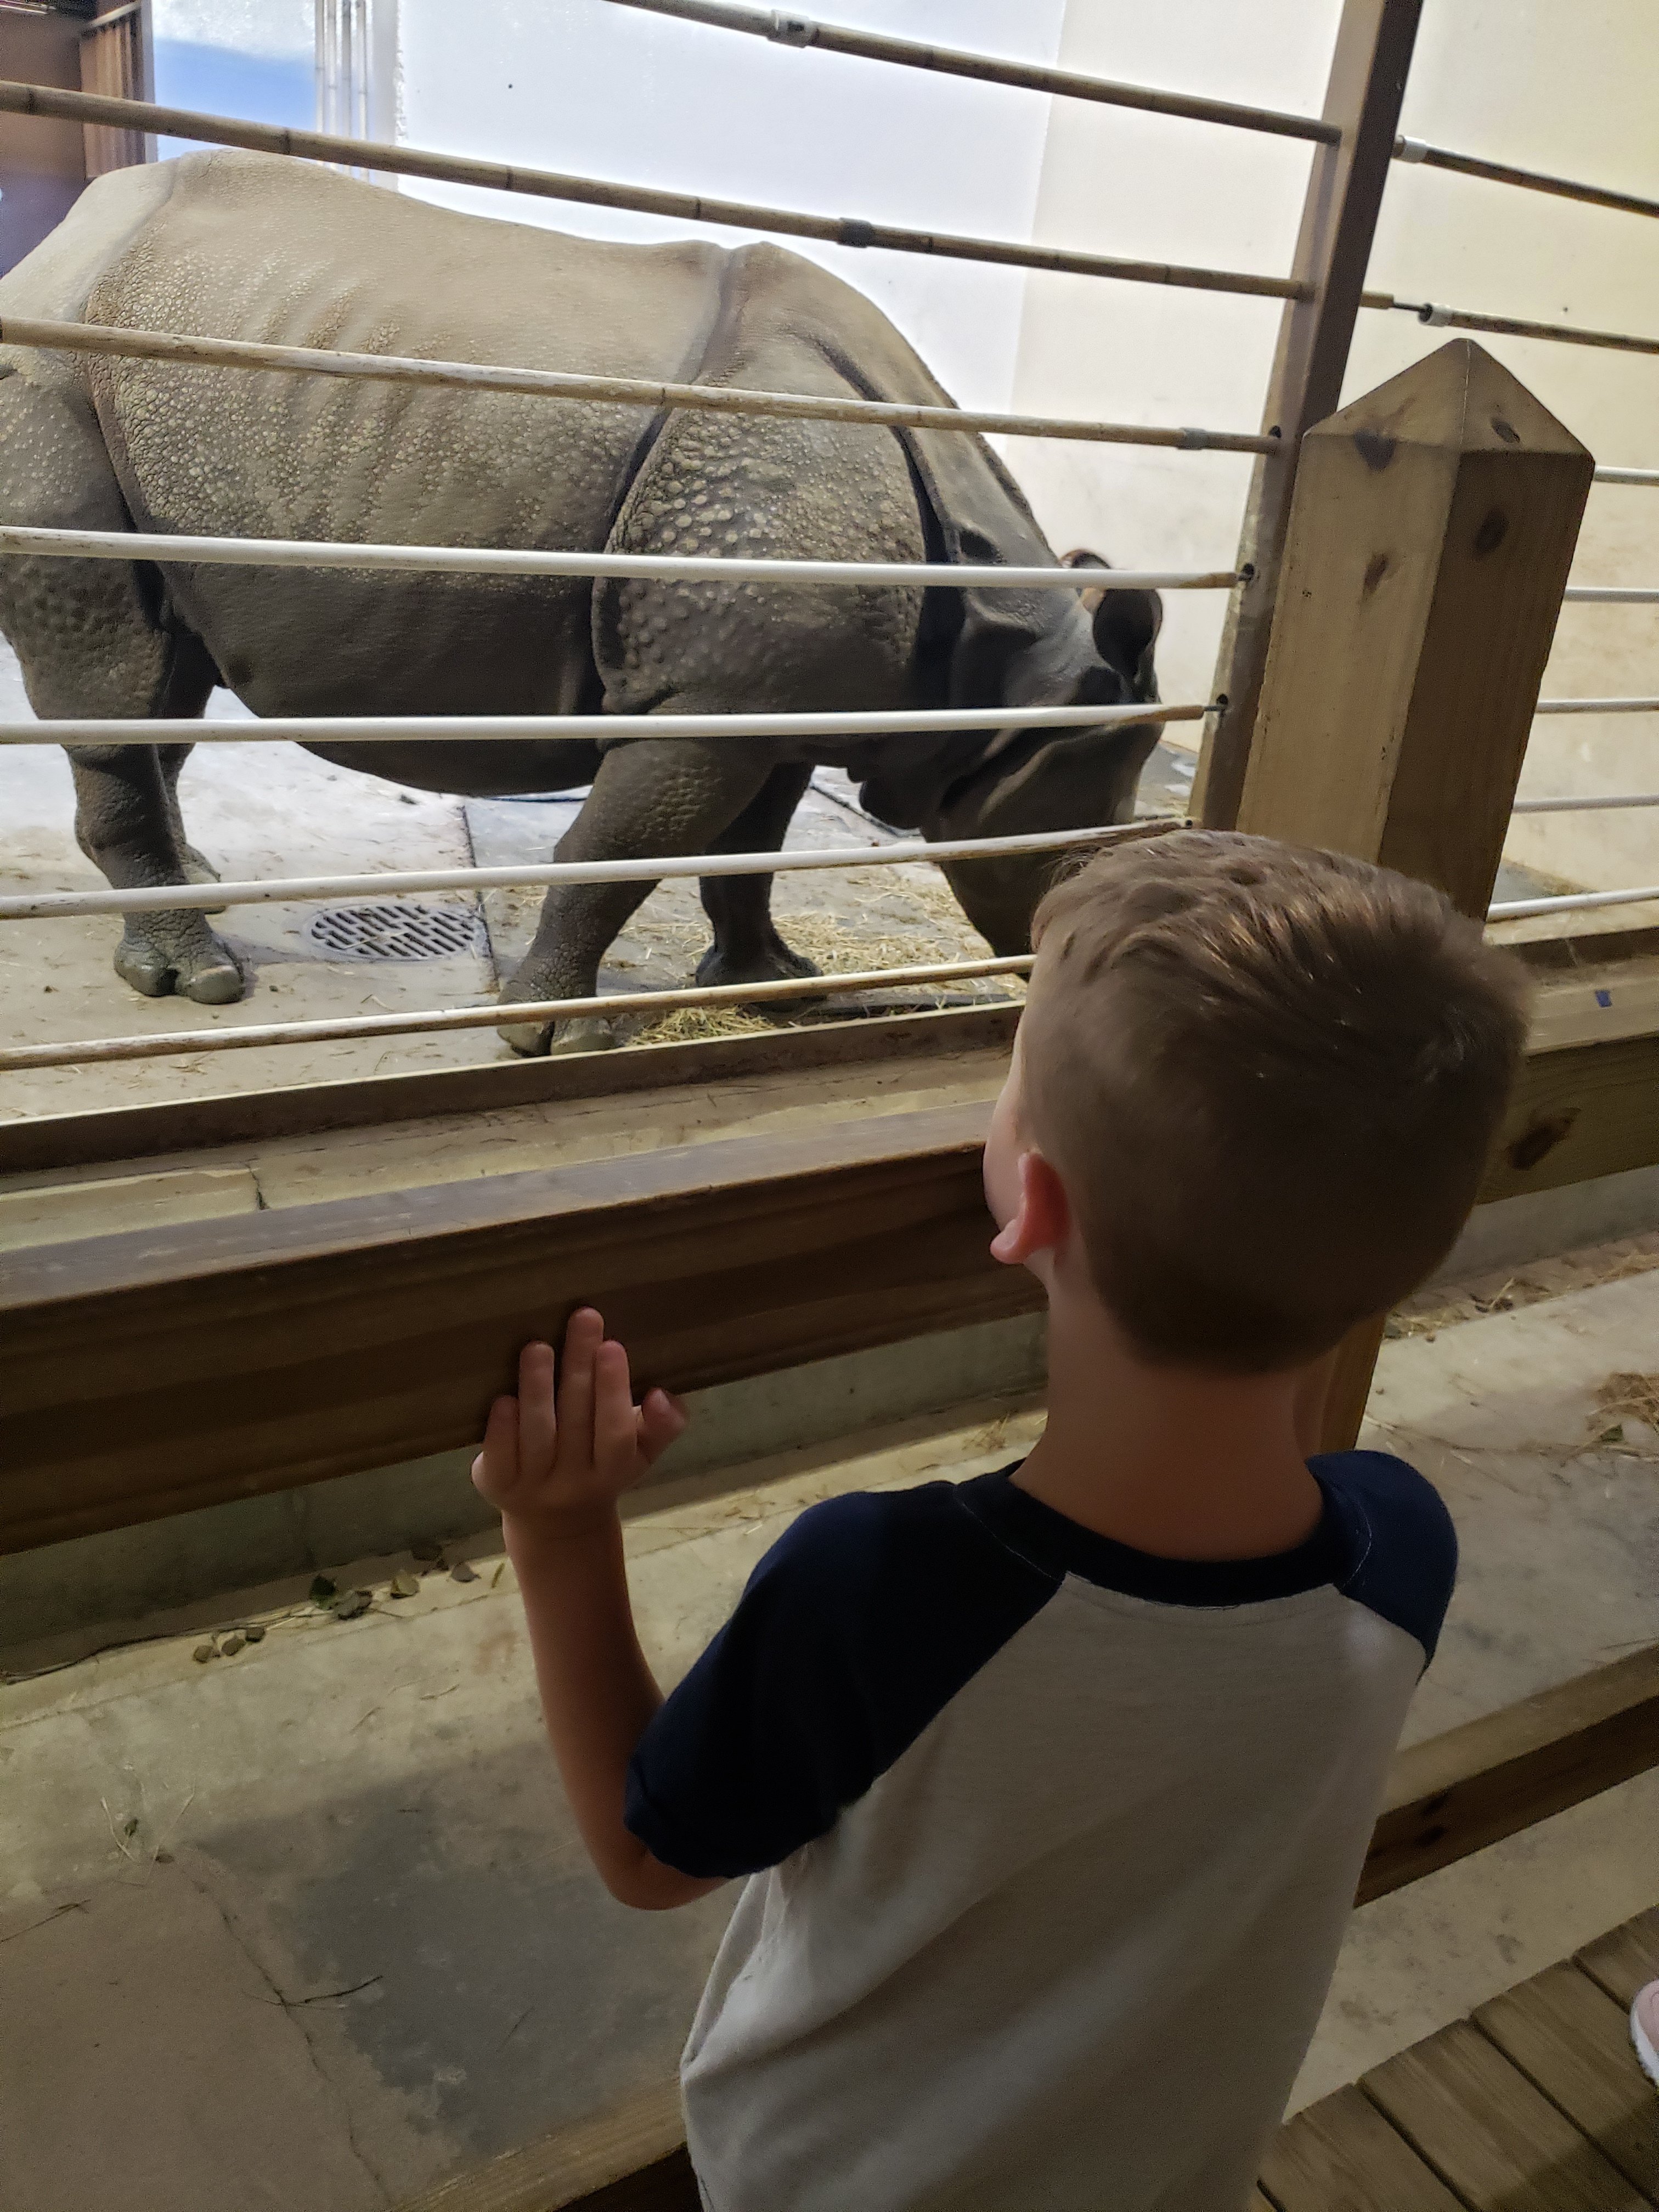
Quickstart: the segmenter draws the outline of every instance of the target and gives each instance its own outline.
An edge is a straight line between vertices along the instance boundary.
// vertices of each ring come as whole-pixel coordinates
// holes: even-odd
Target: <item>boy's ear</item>
[[[990,1249],[992,1256],[1007,1265],[1027,1265],[1040,1253],[1055,1251],[1066,1237],[1071,1214],[1063,1184],[1056,1170],[1039,1151],[1024,1152],[1018,1159],[1019,1197],[1017,1209],[993,1241]]]

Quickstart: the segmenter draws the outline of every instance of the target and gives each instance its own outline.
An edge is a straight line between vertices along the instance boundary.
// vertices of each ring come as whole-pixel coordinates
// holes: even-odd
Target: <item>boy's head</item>
[[[1037,957],[1012,1076],[988,1146],[987,1188],[1000,1217],[1012,1206],[1015,1155],[1035,1148],[1057,1173],[1095,1291],[1135,1348],[1152,1360],[1242,1373],[1289,1369],[1322,1354],[1358,1321],[1386,1310],[1426,1276],[1449,1249],[1471,1206],[1525,1040],[1523,971],[1429,886],[1352,860],[1237,834],[1188,830],[1103,854],[1050,889],[1033,924]]]

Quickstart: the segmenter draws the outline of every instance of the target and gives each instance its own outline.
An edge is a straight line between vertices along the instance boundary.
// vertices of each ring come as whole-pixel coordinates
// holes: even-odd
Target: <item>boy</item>
[[[804,1514],[757,1568],[732,1619],[665,1704],[633,1636],[616,1501],[684,1424],[660,1390],[631,1404],[626,1355],[590,1310],[569,1324],[554,1413],[551,1351],[526,1351],[518,1398],[496,1402],[474,1476],[502,1516],[526,1604],[549,1732],[590,1852],[617,1898],[659,1908],[749,1875],[698,2012],[681,2069],[692,2159],[710,2212],[1239,2212],[1321,2010],[1395,1740],[1450,1597],[1455,1540],[1437,1494],[1401,1462],[1361,1451],[1310,1458],[1335,1346],[1431,1272],[1468,1215],[1524,1040],[1520,972],[1429,888],[1356,862],[1238,836],[1188,831],[1104,855],[1052,890],[1038,913],[1031,991],[984,1156],[996,1258],[1031,1268],[1048,1293],[1050,1383],[1046,1433],[1022,1466],[965,1482],[830,1500]]]

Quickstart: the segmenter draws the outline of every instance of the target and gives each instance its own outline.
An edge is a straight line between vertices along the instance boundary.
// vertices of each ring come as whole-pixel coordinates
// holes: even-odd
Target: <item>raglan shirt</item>
[[[1429,1483],[1391,1455],[1353,1451],[1311,1461],[1326,1509],[1313,1537],[1291,1552],[1247,1562],[1179,1563],[1137,1553],[1070,1522],[1000,1474],[835,1499],[805,1512],[757,1566],[735,1612],[645,1732],[629,1771],[627,1825],[659,1859],[694,1876],[749,1875],[694,2022],[681,2069],[690,2151],[708,2212],[1227,2212],[1243,2206],[1319,2015],[1407,1700],[1434,1648],[1456,1569],[1452,1523]]]

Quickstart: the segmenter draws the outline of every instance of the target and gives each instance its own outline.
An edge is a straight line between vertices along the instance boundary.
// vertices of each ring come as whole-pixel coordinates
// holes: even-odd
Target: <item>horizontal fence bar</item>
[[[1598,467],[1594,471],[1593,480],[1595,483],[1631,485],[1659,488],[1659,469],[1624,468],[1615,466]]]
[[[1395,143],[1394,159],[1406,163],[1417,164],[1605,208],[1651,217],[1659,216],[1659,200],[1590,185],[1456,152],[1401,135]],[[633,4],[643,4],[645,0],[633,0]]]
[[[1042,93],[1306,141],[1337,143],[1339,128],[1319,118],[1186,95],[821,22],[791,10],[764,10],[720,4],[720,0],[617,0],[617,3],[683,21],[756,35],[790,46],[865,58]]]
[[[1488,921],[1523,919],[1534,916],[1659,901],[1659,885],[1647,887],[1572,894],[1495,903],[1488,908]]]
[[[184,364],[546,397],[587,404],[612,404],[902,428],[1152,447],[1189,452],[1277,453],[1283,441],[1270,435],[1117,423],[766,391],[287,345],[0,315],[0,344],[108,357],[156,360]]]
[[[1659,586],[1624,587],[1612,586],[1568,586],[1563,593],[1564,602],[1584,604],[1659,604]]]
[[[668,1012],[684,1008],[750,1005],[1028,973],[1035,956],[1028,954],[755,983],[622,994],[518,1004],[504,1000],[484,1006],[184,1031],[0,1048],[0,1072],[159,1057],[179,1057],[209,1051],[546,1023],[579,1018]]]
[[[270,717],[218,723],[181,718],[142,720],[91,718],[0,723],[0,744],[112,746],[167,744],[294,742],[311,745],[466,740],[512,742],[617,741],[790,737],[873,737],[922,732],[1079,728],[1200,720],[1212,710],[1208,705],[1151,703],[1109,708],[1087,707],[946,708],[712,714],[340,717]]]
[[[746,583],[1011,589],[1231,589],[1243,579],[1233,571],[1142,572],[1081,566],[1027,568],[942,563],[793,561],[732,557],[370,544],[2,526],[0,554],[36,557],[147,560],[169,565],[205,564],[580,578],[627,578],[672,582]]]
[[[1561,797],[1515,800],[1510,811],[1515,814],[1601,811],[1659,806],[1659,793],[1587,797]]]
[[[1608,698],[1561,698],[1539,699],[1534,711],[1539,715],[1583,714],[1642,713],[1659,711],[1659,697],[1640,696],[1618,696]]]
[[[380,142],[270,125],[143,101],[8,80],[0,82],[0,111],[175,137],[339,165],[726,227],[812,238],[837,245],[1248,296],[1300,299],[1311,297],[1310,287],[1297,280],[1139,260],[940,234],[758,204],[726,201],[452,155]]]
[[[1387,292],[1364,292],[1359,304],[1365,308],[1410,313],[1420,322],[1435,328],[1451,328],[1650,355],[1659,354],[1659,338],[1474,313],[1424,301],[1404,300]]]
[[[424,891],[459,890],[746,875],[1003,857],[1136,842],[1184,826],[1182,818],[1170,817],[1129,823],[998,837],[950,841],[903,840],[878,846],[740,854],[712,854],[491,867],[367,873],[0,896],[0,921],[153,911],[216,910],[222,907],[346,896],[389,897]]]

